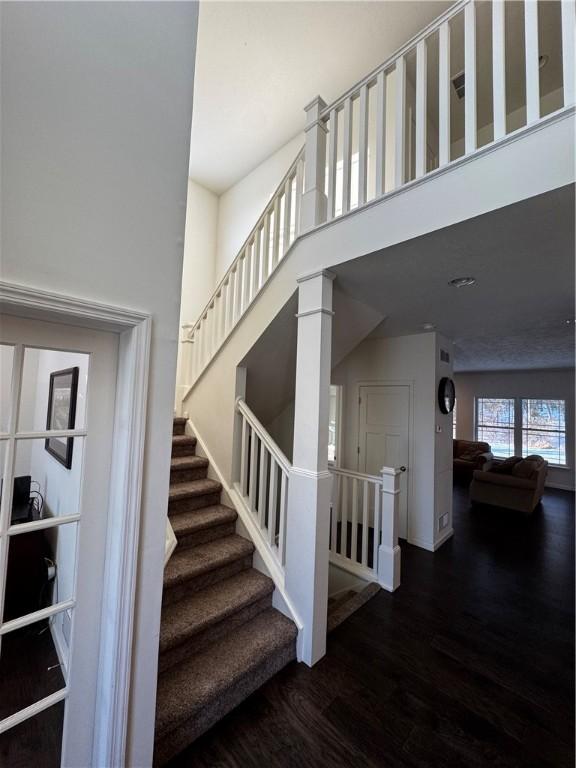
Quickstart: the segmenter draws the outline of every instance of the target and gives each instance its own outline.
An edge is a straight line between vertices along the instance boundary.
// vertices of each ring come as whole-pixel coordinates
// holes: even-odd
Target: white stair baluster
[[[358,489],[359,487],[358,480],[355,476],[352,482],[352,515],[351,548],[351,559],[353,562],[357,562],[357,547],[358,525]]]
[[[344,214],[350,210],[351,191],[351,174],[352,152],[352,121],[353,115],[352,100],[349,96],[344,102],[343,115],[343,180],[342,213]]]
[[[396,105],[396,124],[395,147],[395,188],[399,188],[404,184],[405,178],[405,123],[406,101],[406,65],[404,56],[400,56],[396,63],[395,69]]]
[[[450,77],[450,29],[449,22],[445,20],[440,27],[439,34],[439,168],[450,162],[450,90],[451,86]]]
[[[576,76],[575,42],[576,16],[576,10],[574,0],[561,0],[562,36],[563,89],[564,93],[564,106],[569,106],[575,103],[576,97],[576,88],[575,84]]]
[[[377,74],[376,91],[376,190],[375,194],[377,198],[384,194],[385,188],[386,122],[386,75],[383,70]]]
[[[279,467],[274,457],[271,457],[270,464],[269,496],[268,503],[268,538],[269,544],[273,546],[275,542],[274,542],[277,514],[277,493],[278,473]]]
[[[416,179],[422,176],[426,173],[427,151],[427,43],[425,39],[420,41],[417,45],[416,53],[417,57],[416,66],[416,156],[415,171]]]
[[[505,24],[505,0],[492,0],[492,41],[493,63],[493,103],[494,125],[494,137],[495,141],[506,135],[506,89]]]
[[[369,517],[368,513],[369,509],[369,496],[368,498],[369,490],[369,485],[367,480],[364,480],[362,487],[362,560],[361,560],[363,567],[368,567],[368,544],[369,522]]]
[[[465,155],[475,151],[477,146],[477,109],[476,86],[476,11],[475,0],[469,0],[464,10],[464,20],[465,26],[464,30],[465,44],[464,56],[465,66]]]
[[[540,114],[540,90],[539,79],[540,75],[539,62],[538,21],[538,0],[524,0],[525,38],[526,96],[526,121],[528,125],[538,121]]]
[[[359,106],[359,133],[358,156],[358,207],[364,205],[367,199],[367,181],[368,159],[368,88],[365,83],[360,89]]]
[[[332,109],[330,115],[329,126],[330,132],[329,161],[328,172],[329,170],[328,181],[328,206],[327,217],[329,221],[335,216],[336,204],[336,184],[337,172],[338,150],[338,110]]]

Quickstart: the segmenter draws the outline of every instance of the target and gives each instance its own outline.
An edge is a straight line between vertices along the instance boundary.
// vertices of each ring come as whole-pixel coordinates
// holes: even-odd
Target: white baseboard
[[[409,536],[406,540],[408,544],[424,549],[433,553],[434,549],[434,544],[427,541]]]
[[[562,490],[567,491],[574,492],[575,488],[572,485],[553,482],[546,482],[545,488],[549,488]]]
[[[436,542],[432,543],[431,542],[411,537],[407,539],[408,543],[431,552],[437,551],[447,540],[453,536],[454,532],[453,528],[449,527]]]
[[[52,617],[49,621],[49,626],[51,635],[65,681],[68,682],[68,658],[69,650],[64,638],[60,625],[56,621],[63,618],[63,614],[62,613]]]

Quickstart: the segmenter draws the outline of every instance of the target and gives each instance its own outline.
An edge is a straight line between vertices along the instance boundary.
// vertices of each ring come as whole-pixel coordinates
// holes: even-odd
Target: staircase
[[[209,460],[195,455],[196,438],[185,434],[186,419],[176,418],[174,422],[168,515],[179,544],[165,569],[160,639],[154,764],[163,765],[186,747],[296,657],[296,626],[272,606],[273,581],[252,567],[253,544],[235,533],[236,511],[220,503],[221,484],[207,477]]]

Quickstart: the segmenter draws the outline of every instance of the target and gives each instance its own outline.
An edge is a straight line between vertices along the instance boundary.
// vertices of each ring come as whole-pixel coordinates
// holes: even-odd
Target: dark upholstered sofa
[[[539,503],[543,495],[548,468],[548,462],[538,455],[530,455],[523,459],[519,457],[514,457],[498,464],[493,465],[489,471],[474,470],[472,482],[470,486],[470,499],[472,503],[478,503],[511,509],[527,513],[531,513]]]
[[[475,470],[488,470],[493,460],[493,456],[488,443],[477,441],[470,441],[453,439],[453,467],[455,477],[459,479],[466,479],[470,480]]]

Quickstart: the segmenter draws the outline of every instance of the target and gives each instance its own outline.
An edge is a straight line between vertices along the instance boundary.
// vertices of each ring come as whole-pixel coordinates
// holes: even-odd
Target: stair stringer
[[[236,525],[236,533],[254,543],[253,567],[257,570],[271,578],[275,586],[272,603],[273,607],[293,621],[298,630],[297,645],[297,660],[302,661],[301,651],[303,635],[303,623],[293,605],[285,588],[284,575],[274,559],[260,530],[254,523],[241,495],[234,486],[224,476],[194,423],[189,417],[185,429],[186,434],[197,438],[196,455],[205,457],[209,461],[208,478],[218,481],[222,486],[221,497],[223,502],[236,510],[238,514]]]

